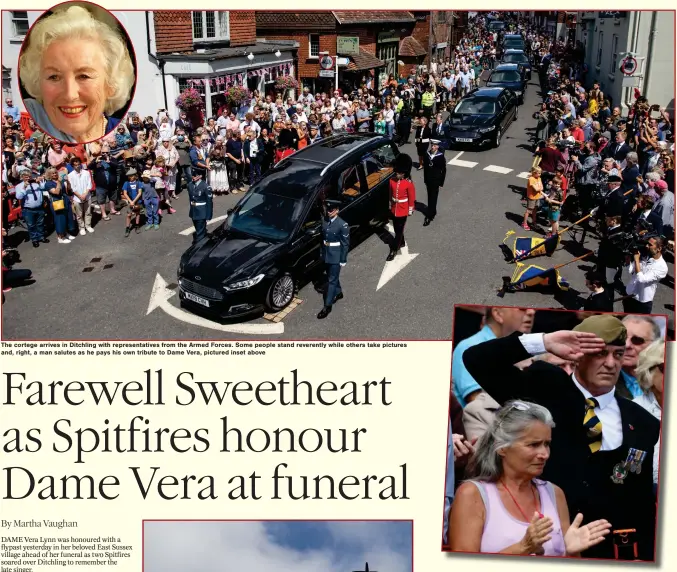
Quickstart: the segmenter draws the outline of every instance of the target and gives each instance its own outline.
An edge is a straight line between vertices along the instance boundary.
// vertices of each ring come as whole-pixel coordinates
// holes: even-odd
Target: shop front
[[[256,91],[262,94],[275,96],[276,90],[276,81],[281,76],[294,76],[294,53],[288,44],[278,45],[267,43],[260,43],[255,46],[239,49],[225,48],[202,53],[196,52],[186,55],[166,56],[164,68],[165,84],[167,88],[169,112],[171,116],[178,116],[176,100],[185,89],[190,88],[196,89],[202,98],[204,117],[215,116],[226,107],[237,107],[230,99],[233,87],[245,88],[250,94]],[[233,56],[227,52],[237,52]]]

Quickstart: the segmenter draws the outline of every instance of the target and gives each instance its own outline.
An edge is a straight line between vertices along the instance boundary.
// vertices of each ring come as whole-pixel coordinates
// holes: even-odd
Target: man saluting
[[[326,266],[327,278],[327,285],[324,302],[324,306],[317,316],[319,320],[327,317],[331,311],[334,303],[343,298],[339,277],[341,268],[347,263],[347,259],[350,241],[350,231],[347,223],[338,217],[340,202],[332,200],[325,200],[327,216],[322,223],[321,257]]]
[[[439,189],[443,186],[446,175],[446,162],[443,153],[439,151],[440,141],[436,139],[430,139],[430,149],[425,158],[424,167],[424,184],[425,182],[428,197],[427,210],[427,215],[424,221],[424,226],[428,226],[434,219],[437,213],[437,204]]]

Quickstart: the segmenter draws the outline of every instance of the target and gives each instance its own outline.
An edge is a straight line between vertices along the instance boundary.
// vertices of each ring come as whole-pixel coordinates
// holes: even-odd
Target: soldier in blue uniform
[[[188,186],[188,190],[190,205],[189,216],[193,222],[195,229],[193,243],[198,242],[206,236],[207,232],[207,222],[213,217],[213,195],[212,190],[202,178],[202,172],[198,170],[193,170],[192,177],[192,181]]]
[[[316,317],[322,319],[326,318],[332,310],[332,305],[343,297],[339,277],[341,268],[347,263],[350,239],[350,233],[348,224],[338,217],[340,202],[332,200],[325,200],[327,216],[322,223],[321,257],[326,266],[328,279],[323,308]]]

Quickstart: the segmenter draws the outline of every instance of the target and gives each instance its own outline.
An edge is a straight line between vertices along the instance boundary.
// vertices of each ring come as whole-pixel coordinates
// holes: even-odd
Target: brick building
[[[169,10],[151,12],[149,20],[149,56],[155,60],[160,71],[166,106],[173,117],[177,111],[174,102],[180,93],[188,87],[195,87],[202,94],[206,116],[215,115],[225,102],[224,92],[232,85],[246,85],[249,89],[269,93],[274,92],[275,79],[280,75],[296,75],[295,66],[297,44],[292,40],[276,42],[257,41],[255,11],[193,11]]]
[[[331,91],[335,85],[335,74],[321,68],[321,56],[323,52],[333,57],[345,58],[346,64],[339,67],[339,86],[343,89],[351,89],[370,77],[378,84],[392,75],[397,76],[424,62],[428,54],[429,12],[415,13],[407,11],[356,10],[348,11],[280,12],[256,11],[257,36],[271,42],[292,41],[298,43],[297,77],[301,83],[314,91]]]

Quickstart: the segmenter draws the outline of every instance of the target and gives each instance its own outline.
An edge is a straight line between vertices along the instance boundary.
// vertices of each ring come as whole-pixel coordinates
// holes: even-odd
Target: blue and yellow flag
[[[522,291],[531,289],[556,288],[563,291],[569,290],[569,284],[566,280],[562,278],[559,272],[556,268],[544,268],[533,265],[527,265],[517,262],[512,278],[504,277],[504,285],[498,294],[501,298],[507,292],[511,292]]]
[[[506,262],[517,262],[524,259],[543,255],[552,256],[560,243],[560,235],[553,235],[544,239],[539,237],[516,237],[512,250],[506,245],[506,241],[516,232],[511,230],[506,233],[506,237],[500,247],[503,252]]]

